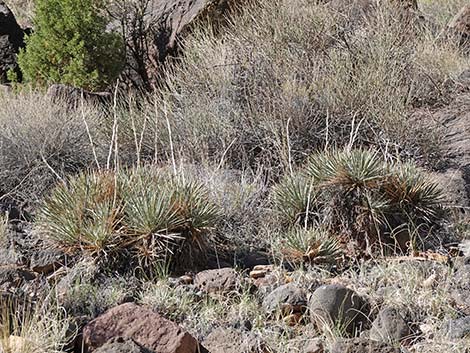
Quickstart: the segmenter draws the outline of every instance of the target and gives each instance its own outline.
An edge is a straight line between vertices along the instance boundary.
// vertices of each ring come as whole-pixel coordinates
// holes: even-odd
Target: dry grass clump
[[[187,180],[182,176],[173,175],[166,170],[149,167],[143,167],[119,172],[97,172],[83,173],[56,187],[46,199],[39,213],[37,223],[47,238],[68,251],[105,255],[120,254],[129,251],[135,254],[145,267],[156,260],[174,259],[176,253],[200,250],[205,248],[207,234],[215,225],[219,216],[217,208],[211,201],[205,187],[200,183]]]
[[[415,249],[417,242],[428,236],[444,217],[441,206],[442,192],[438,187],[425,173],[409,163],[395,162],[388,162],[376,152],[363,150],[319,152],[311,157],[302,170],[287,177],[275,187],[272,194],[273,204],[282,225],[289,227],[295,226],[305,228],[322,227],[328,230],[330,236],[336,237],[350,246],[352,240],[359,249],[367,250],[379,249],[383,252],[388,245],[393,250],[404,251],[408,248]]]
[[[5,353],[57,353],[62,352],[64,347],[73,339],[75,334],[70,328],[70,319],[62,309],[55,304],[52,297],[43,298],[42,300],[34,304],[19,303],[19,301],[14,301],[10,297],[1,295],[0,298],[0,352]]]

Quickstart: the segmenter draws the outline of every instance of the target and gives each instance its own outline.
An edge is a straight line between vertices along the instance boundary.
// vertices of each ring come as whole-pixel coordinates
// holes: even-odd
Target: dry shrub
[[[99,111],[85,106],[83,112],[69,110],[65,105],[53,103],[39,93],[25,92],[0,96],[0,127],[0,195],[34,203],[64,175],[75,173],[89,166],[94,160],[86,130],[83,123],[83,116],[88,120],[88,124],[93,128],[98,119]]]
[[[338,146],[349,144],[374,145],[385,150],[393,149],[403,155],[418,157],[431,153],[426,146],[431,144],[432,134],[424,127],[410,123],[409,116],[414,106],[445,101],[444,88],[469,62],[451,45],[434,40],[439,32],[409,16],[405,16],[396,7],[385,4],[371,10],[367,16],[360,18],[360,25],[351,26],[344,12],[339,12],[323,3],[304,0],[278,1],[260,1],[247,6],[222,36],[213,35],[210,30],[197,29],[185,43],[184,60],[171,67],[167,82],[168,88],[157,98],[155,106],[166,106],[167,117],[171,124],[175,149],[183,157],[199,160],[210,159],[227,161],[231,167],[253,166],[263,162],[265,169],[273,168],[275,172],[301,160],[312,151],[327,144]]]

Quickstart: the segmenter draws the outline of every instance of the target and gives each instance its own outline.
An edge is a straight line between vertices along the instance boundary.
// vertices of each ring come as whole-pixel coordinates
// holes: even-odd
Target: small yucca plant
[[[323,152],[314,154],[297,174],[287,178],[274,188],[272,196],[275,211],[284,226],[300,224],[305,228],[319,222],[328,229],[330,233],[337,234],[342,238],[352,238],[363,248],[375,243],[395,243],[393,235],[398,228],[403,229],[409,224],[413,224],[413,228],[426,232],[439,223],[443,216],[441,204],[442,193],[438,186],[421,170],[409,163],[388,163],[377,152],[362,150],[341,151]],[[305,214],[309,214],[309,222],[305,222]],[[406,238],[401,244],[407,244]]]
[[[289,261],[296,263],[307,263],[312,264],[329,263],[333,263],[338,259],[341,254],[341,246],[338,240],[330,235],[327,231],[319,228],[306,229],[299,227],[293,227],[281,235],[281,238],[279,244],[281,254]]]
[[[153,260],[170,260],[181,248],[197,246],[200,250],[204,248],[207,233],[216,225],[219,215],[216,205],[212,202],[207,191],[203,185],[193,181],[187,181],[183,178],[155,168],[143,167],[115,173],[86,173],[71,179],[65,184],[58,185],[45,201],[39,216],[39,226],[50,240],[69,251],[85,251],[93,254],[115,252],[119,253],[128,250],[149,266]]]
[[[44,235],[65,250],[70,252],[81,250],[96,253],[111,249],[119,245],[119,241],[123,206],[120,198],[119,181],[113,173],[92,172],[80,174],[79,176],[70,178],[66,183],[58,185],[45,200],[39,214],[37,223]]]

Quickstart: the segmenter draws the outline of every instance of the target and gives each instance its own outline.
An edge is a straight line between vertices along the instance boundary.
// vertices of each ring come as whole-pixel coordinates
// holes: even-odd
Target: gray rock
[[[275,289],[265,297],[262,304],[264,309],[268,314],[272,314],[278,312],[282,313],[284,315],[288,315],[293,313],[297,313],[304,312],[307,306],[307,299],[306,294],[303,290],[299,288],[293,283],[289,283],[279,287]]]
[[[131,339],[122,337],[115,337],[93,352],[98,353],[150,353],[152,352],[142,347],[135,342]]]
[[[362,338],[355,338],[351,339],[341,339],[334,343],[331,347],[329,352],[332,353],[400,353],[400,349],[391,347],[385,343],[366,339]]]
[[[380,311],[377,317],[374,321],[371,329],[369,332],[369,338],[373,340],[380,341],[394,345],[398,344],[403,339],[410,335],[410,330],[408,325],[398,310],[394,308],[385,308]]]
[[[236,271],[232,268],[221,268],[223,269],[212,270],[208,270],[200,272],[196,275],[194,279],[194,283],[195,287],[204,292],[210,294],[218,294],[227,293],[235,290],[239,287],[240,283],[239,277]]]
[[[451,320],[447,323],[443,331],[445,336],[450,339],[461,339],[465,338],[470,337],[470,315],[462,318]]]
[[[311,297],[309,306],[312,322],[315,322],[319,329],[323,328],[325,324],[337,326],[339,325],[349,333],[353,333],[357,329],[366,322],[366,318],[369,313],[366,302],[357,294],[353,291],[341,285],[336,284],[332,285],[325,285],[317,288]]]
[[[255,334],[238,330],[231,328],[218,328],[209,334],[202,344],[209,352],[214,353],[262,353],[267,352],[264,344]]]

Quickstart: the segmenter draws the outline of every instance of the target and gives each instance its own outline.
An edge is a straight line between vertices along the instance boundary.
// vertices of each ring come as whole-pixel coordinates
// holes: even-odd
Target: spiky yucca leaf
[[[437,183],[436,183],[427,176],[417,167],[408,163],[397,163],[391,168],[392,173],[385,186],[385,192],[394,205],[396,209],[406,213],[424,218],[425,221],[430,222],[438,218],[442,208],[443,194]]]
[[[76,177],[69,179],[66,183],[58,185],[46,199],[39,213],[37,223],[46,236],[66,250],[86,249],[92,252],[101,252],[107,247],[114,247],[119,240],[119,226],[122,215],[122,205],[119,196],[120,191],[117,180],[111,173],[84,173]]]
[[[273,193],[273,201],[275,209],[283,223],[292,224],[300,223],[306,220],[304,218],[314,211],[316,207],[316,197],[313,183],[309,183],[309,179],[300,174],[286,177],[281,183],[274,188]]]
[[[328,234],[328,232],[319,228],[307,229],[299,227],[295,227],[290,229],[282,235],[281,244],[281,253],[289,260],[295,262],[301,262],[318,264],[319,263],[328,263],[333,262],[341,255],[341,247],[339,241]]]

